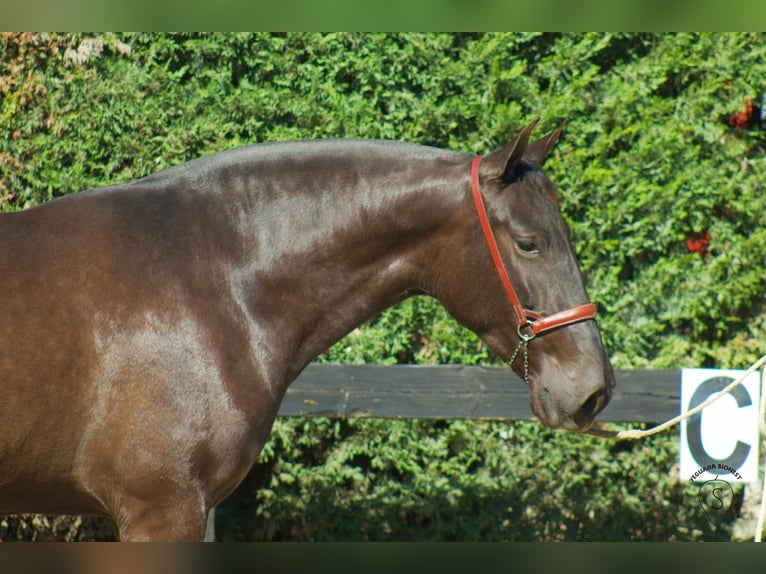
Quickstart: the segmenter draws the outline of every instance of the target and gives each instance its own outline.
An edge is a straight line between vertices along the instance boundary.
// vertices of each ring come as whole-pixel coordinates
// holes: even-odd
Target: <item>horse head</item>
[[[589,303],[583,279],[571,242],[571,231],[559,211],[556,188],[540,168],[545,157],[559,139],[561,127],[533,142],[528,141],[536,121],[530,124],[503,148],[472,162],[472,200],[465,198],[463,216],[460,221],[462,249],[454,245],[444,257],[438,298],[459,321],[474,331],[530,385],[532,411],[549,427],[585,431],[610,399],[615,380],[595,319],[595,307]],[[460,261],[455,256],[456,252],[465,254]]]

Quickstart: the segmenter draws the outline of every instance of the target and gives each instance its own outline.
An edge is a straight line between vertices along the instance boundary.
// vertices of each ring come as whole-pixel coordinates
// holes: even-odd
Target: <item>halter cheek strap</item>
[[[479,167],[482,157],[478,156],[473,159],[471,170],[471,180],[473,197],[480,223],[495,267],[501,282],[512,305],[518,322],[517,330],[521,343],[527,343],[538,335],[554,329],[587,320],[596,319],[596,309],[594,305],[589,303],[578,306],[544,317],[523,307],[512,285],[506,268],[500,254],[488,217],[479,186]],[[510,362],[515,359],[519,349],[518,346]]]

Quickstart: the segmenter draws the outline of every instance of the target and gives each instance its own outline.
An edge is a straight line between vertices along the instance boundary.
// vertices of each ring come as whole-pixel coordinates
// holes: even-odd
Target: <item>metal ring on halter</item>
[[[520,323],[517,328],[517,333],[519,337],[522,341],[527,343],[535,338],[537,334],[532,330],[531,334],[526,334],[522,332],[522,329],[526,327],[532,328],[533,321],[528,319],[526,323],[522,324]]]

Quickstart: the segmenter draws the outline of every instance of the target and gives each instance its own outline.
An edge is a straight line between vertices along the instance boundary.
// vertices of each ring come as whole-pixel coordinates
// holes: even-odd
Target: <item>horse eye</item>
[[[523,238],[516,241],[519,250],[528,255],[535,255],[540,253],[537,243],[534,238]]]

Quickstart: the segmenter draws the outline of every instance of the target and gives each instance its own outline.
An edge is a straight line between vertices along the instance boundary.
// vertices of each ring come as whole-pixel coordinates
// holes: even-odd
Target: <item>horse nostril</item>
[[[605,389],[600,389],[590,395],[582,405],[574,417],[575,422],[578,426],[583,427],[590,424],[590,423],[606,404],[608,395]]]

